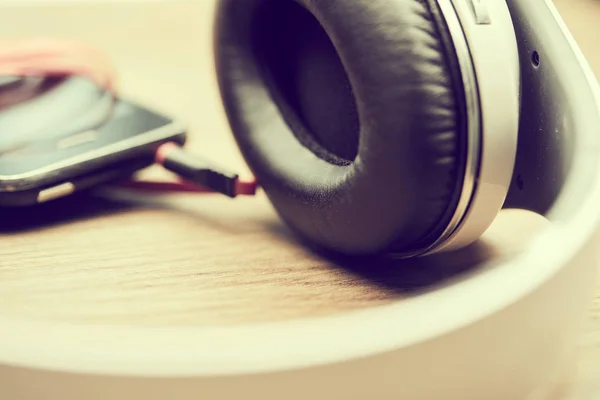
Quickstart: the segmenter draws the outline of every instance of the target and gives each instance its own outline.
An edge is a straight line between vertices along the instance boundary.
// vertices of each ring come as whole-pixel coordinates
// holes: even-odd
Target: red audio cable
[[[251,196],[256,194],[258,185],[255,179],[247,180],[241,180],[238,175],[219,166],[205,159],[187,152],[179,145],[170,142],[160,146],[156,152],[155,161],[166,169],[176,174],[182,180],[178,182],[142,181],[127,182],[124,186],[130,189],[144,190],[155,192],[182,192],[205,193],[219,193],[232,198],[242,195]]]
[[[88,77],[101,87],[113,93],[117,92],[117,75],[114,65],[107,55],[94,47],[78,41],[59,38],[33,37],[35,38],[9,39],[0,39],[0,75],[5,76],[36,77],[62,77],[70,75],[80,75]]]

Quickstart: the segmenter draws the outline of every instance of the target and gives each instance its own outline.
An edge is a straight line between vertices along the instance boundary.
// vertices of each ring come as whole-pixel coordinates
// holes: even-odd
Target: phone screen
[[[167,141],[174,141],[181,144],[185,141],[185,127],[177,121],[134,102],[119,98],[98,96],[93,105],[73,114],[72,108],[62,115],[63,109],[52,115],[52,107],[46,102],[41,104],[47,108],[29,108],[28,112],[5,114],[0,109],[0,205],[25,204],[34,202],[34,195],[37,191],[69,182],[120,168],[126,173],[129,168],[139,169],[152,164],[154,152],[159,145]],[[46,124],[40,124],[38,120],[27,122],[36,117],[35,111]],[[73,99],[67,99],[67,103],[73,103]],[[76,109],[80,104],[71,104]]]

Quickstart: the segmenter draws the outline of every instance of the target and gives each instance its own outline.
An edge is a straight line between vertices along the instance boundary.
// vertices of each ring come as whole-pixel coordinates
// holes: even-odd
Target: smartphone
[[[154,164],[155,151],[162,143],[173,142],[183,145],[186,139],[186,128],[181,122],[135,102],[116,97],[95,87],[84,79],[61,83],[54,91],[48,90],[46,97],[40,95],[31,101],[0,111],[0,207],[29,206],[50,201],[117,180],[126,179],[138,171]]]

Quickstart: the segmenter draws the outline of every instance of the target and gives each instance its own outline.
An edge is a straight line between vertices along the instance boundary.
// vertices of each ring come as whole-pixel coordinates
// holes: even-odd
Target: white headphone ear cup
[[[446,18],[456,46],[464,78],[469,112],[470,132],[469,140],[471,157],[475,160],[466,171],[465,194],[461,204],[467,205],[456,226],[451,228],[432,251],[452,250],[466,246],[475,241],[489,228],[504,204],[512,181],[517,151],[520,114],[520,83],[521,77],[519,51],[513,22],[506,0],[491,0],[480,2],[476,10],[469,1],[438,0]],[[473,187],[472,193],[467,192],[469,187]]]
[[[281,217],[299,235],[320,247],[350,254],[420,251],[441,236],[454,212],[464,181],[464,155],[468,146],[464,85],[452,40],[436,0],[408,0],[380,1],[364,0],[338,1],[222,0],[218,6],[216,59],[221,91],[230,124],[242,153]],[[340,77],[324,78],[337,58],[346,72],[356,103],[360,138],[357,157],[338,163],[319,139],[323,132],[314,132],[321,126],[340,124],[341,115],[332,105],[328,114],[313,109],[325,99],[335,104],[334,88]],[[285,71],[279,71],[282,54],[295,62]],[[324,37],[333,44],[329,47],[318,41]],[[301,27],[304,35],[296,38]],[[301,40],[313,40],[308,45]]]

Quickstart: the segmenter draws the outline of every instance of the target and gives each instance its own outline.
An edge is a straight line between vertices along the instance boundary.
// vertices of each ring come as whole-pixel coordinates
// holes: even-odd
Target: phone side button
[[[38,193],[37,199],[38,203],[42,203],[59,198],[64,197],[71,194],[75,191],[75,185],[70,182],[66,182],[43,190]]]

